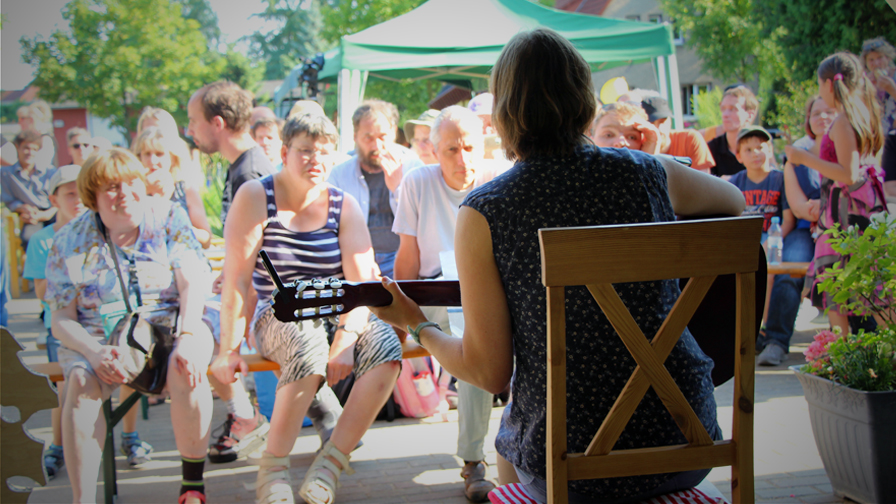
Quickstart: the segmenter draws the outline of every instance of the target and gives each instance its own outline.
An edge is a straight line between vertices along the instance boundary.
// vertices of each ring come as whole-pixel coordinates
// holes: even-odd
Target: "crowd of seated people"
[[[212,82],[195,91],[186,105],[190,123],[182,130],[168,111],[151,107],[143,112],[130,150],[106,147],[81,127],[66,132],[68,164],[57,169],[49,107],[39,103],[20,109],[21,131],[3,155],[2,203],[22,221],[21,238],[27,248],[26,278],[32,279],[45,309],[48,358],[61,364],[64,375],[45,464],[50,477],[67,467],[75,502],[93,501],[105,427],[100,405],[119,387],[122,400],[131,394],[119,357],[105,344],[124,299],[135,295],[149,300],[151,318],[179,335],[167,374],[174,436],[183,464],[180,503],[205,503],[204,463],[227,463],[260,449],[255,500],[264,503],[334,503],[341,473],[351,474],[350,456],[390,396],[399,374],[405,333],[429,350],[457,381],[459,419],[458,456],[463,462],[464,495],[473,502],[486,501],[491,490],[483,447],[493,395],[511,384],[512,396],[497,437],[501,482],[520,481],[535,499],[545,499],[544,405],[544,356],[545,306],[538,271],[538,228],[669,221],[679,216],[719,214],[764,216],[763,240],[774,216],[782,223],[785,262],[812,262],[806,279],[775,275],[758,344],[760,366],[784,362],[802,297],[829,311],[831,324],[845,331],[858,324],[817,290],[817,278],[832,263],[823,232],[835,218],[886,212],[886,198],[896,196],[894,48],[884,39],[866,40],[860,56],[837,52],[818,66],[819,93],[806,103],[805,136],[786,148],[787,162],[778,166],[770,132],[756,124],[760,102],[748,85],[727,88],[719,105],[723,124],[705,132],[673,128],[670,104],[655,91],[638,90],[613,103],[598,105],[589,67],[566,40],[547,29],[518,34],[506,47],[493,70],[489,92],[476,95],[469,105],[427,110],[402,124],[395,104],[369,99],[353,113],[353,154],[338,153],[338,130],[315,102],[298,102],[285,119],[252,104],[252,95],[229,81]],[[397,301],[389,308],[356,308],[335,322],[280,322],[270,307],[274,284],[257,255],[266,250],[286,282],[331,276],[352,281],[382,280]],[[463,333],[452,335],[445,308],[418,309],[391,280],[441,278],[441,253],[456,253],[465,320]],[[621,481],[591,480],[570,483],[572,502],[646,498],[697,484],[706,472],[689,472]],[[223,271],[215,276],[203,254],[213,237],[201,194],[205,184],[198,156],[180,137],[184,132],[203,154],[219,153],[228,163],[221,204],[225,258]],[[674,352],[684,390],[711,436],[719,435],[708,374],[712,364],[686,331]],[[241,378],[248,369],[239,352],[245,340],[280,367],[269,421],[252,403]],[[323,444],[300,484],[291,482],[289,455],[307,413]],[[601,336],[601,345],[576,345],[577,338],[614,334],[602,321],[571,334],[569,367],[584,366],[600,352],[619,351],[617,339]],[[663,314],[677,286],[661,282],[620,292],[624,301]],[[598,376],[570,383],[569,391],[601,389],[595,412],[604,415],[619,391],[609,385],[628,368],[609,366]],[[136,410],[126,417],[120,447],[133,467],[150,459],[153,449],[136,435]],[[625,446],[679,443],[677,427],[671,422],[620,437]],[[840,216],[830,206],[831,192],[851,187],[857,203]],[[583,451],[589,437],[572,414],[569,449]],[[227,404],[227,419],[213,430],[211,389]],[[632,421],[650,422],[664,406],[647,400]],[[330,387],[352,374],[353,390],[342,405]],[[571,316],[596,320],[584,290]],[[131,282],[122,293],[113,261]],[[599,194],[610,186],[619,196],[609,202]],[[663,319],[640,320],[646,333]],[[399,128],[410,145],[399,144]]]

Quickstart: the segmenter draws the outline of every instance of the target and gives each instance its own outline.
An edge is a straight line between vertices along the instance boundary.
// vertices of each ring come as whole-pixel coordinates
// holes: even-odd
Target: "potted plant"
[[[835,265],[824,274],[819,288],[830,295],[834,301],[858,315],[874,315],[879,324],[876,332],[843,335],[829,330],[820,332],[805,353],[807,365],[792,367],[801,381],[809,407],[810,419],[817,447],[835,494],[866,503],[879,503],[891,500],[896,493],[896,362],[896,307],[893,301],[896,290],[896,219],[884,215],[871,223],[862,234],[854,225],[845,231],[830,229],[832,248],[847,258],[844,264]]]

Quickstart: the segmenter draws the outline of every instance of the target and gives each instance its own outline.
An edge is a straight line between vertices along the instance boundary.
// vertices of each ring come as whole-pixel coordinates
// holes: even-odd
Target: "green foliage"
[[[218,19],[217,15],[211,6],[208,0],[173,0],[182,4],[182,16],[186,19],[193,19],[199,23],[200,30],[209,42],[209,47],[216,47],[221,37],[221,31],[218,25]]]
[[[818,84],[814,78],[799,82],[783,82],[784,89],[776,94],[775,108],[766,114],[765,119],[767,123],[775,125],[793,140],[800,138],[805,134],[804,124],[806,116],[805,107],[809,98],[818,93]]]
[[[322,4],[320,10],[323,17],[323,24],[320,35],[330,44],[335,46],[342,36],[359,32],[367,28],[406,13],[421,5],[426,0],[320,0]]]
[[[779,44],[787,66],[792,69],[792,79],[800,81],[814,77],[818,65],[826,56],[840,50],[846,50],[860,54],[862,40],[883,36],[892,42],[896,41],[896,12],[888,5],[886,0],[764,0],[756,4],[758,14],[769,21],[763,28],[763,33],[768,36],[774,36]],[[780,27],[773,31],[772,26]]]
[[[17,100],[12,102],[0,104],[0,122],[4,123],[16,123],[18,120],[17,111],[21,106],[26,105],[26,102]]]
[[[696,111],[697,121],[697,128],[702,129],[721,124],[721,113],[719,107],[723,93],[723,89],[718,87],[708,91],[701,91],[692,97],[692,108]]]
[[[267,6],[263,12],[255,15],[266,21],[275,21],[280,24],[278,28],[266,33],[258,31],[248,37],[250,45],[250,56],[266,62],[265,79],[284,79],[296,64],[300,63],[302,57],[311,57],[327,48],[320,40],[320,32],[323,23],[318,0],[267,0]]]
[[[235,50],[232,43],[222,57],[224,65],[219,78],[228,80],[237,83],[241,87],[254,93],[257,91],[262,80],[264,80],[266,66],[264,60],[250,58]]]
[[[896,217],[883,213],[875,217],[870,225],[861,233],[856,226],[852,226],[843,231],[837,226],[825,232],[828,236],[828,242],[835,251],[848,259],[844,265],[836,263],[825,271],[818,289],[832,295],[832,302],[860,315],[874,314],[882,318],[890,330],[896,331],[896,307],[892,306],[896,290]]]
[[[134,131],[139,112],[145,106],[156,106],[170,111],[181,121],[186,121],[183,109],[191,93],[220,74],[219,62],[208,56],[206,40],[197,21],[183,18],[181,4],[165,0],[72,0],[63,11],[63,16],[70,24],[71,32],[56,31],[48,40],[21,38],[24,62],[38,66],[34,84],[41,88],[41,97],[51,102],[66,99],[74,100],[85,106],[94,115],[110,119],[112,123],[129,131]]]
[[[200,162],[203,168],[206,184],[200,195],[202,198],[207,216],[211,229],[213,235],[219,236],[223,236],[223,224],[220,219],[222,208],[222,203],[223,193],[227,171],[229,164],[218,152],[212,155],[200,154]]]
[[[889,329],[880,329],[874,333],[865,333],[863,329],[856,334],[841,335],[824,330],[815,337],[815,342],[806,350],[807,364],[801,367],[801,371],[826,378],[852,389],[871,392],[896,390],[896,331]]]

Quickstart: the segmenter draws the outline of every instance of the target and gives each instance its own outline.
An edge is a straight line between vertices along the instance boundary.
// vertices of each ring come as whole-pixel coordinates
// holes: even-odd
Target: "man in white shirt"
[[[441,276],[440,252],[454,250],[454,238],[459,207],[469,192],[494,178],[495,170],[483,160],[484,140],[481,121],[475,113],[463,107],[453,106],[443,110],[435,120],[431,132],[431,140],[439,163],[420,167],[405,175],[401,185],[398,209],[392,229],[401,238],[395,262],[394,279],[413,280],[424,278],[436,278]],[[459,417],[458,456],[464,460],[462,475],[465,481],[465,495],[471,501],[484,502],[495,485],[487,481],[483,447],[492,405],[492,394],[458,380],[458,409]],[[424,308],[429,320],[434,320],[447,330],[448,326],[447,310],[443,307]]]
[[[411,150],[395,143],[399,118],[398,110],[393,104],[378,100],[371,100],[363,103],[353,114],[354,137],[357,153],[350,159],[334,168],[329,178],[329,183],[352,195],[360,205],[362,213],[367,222],[377,263],[383,275],[392,277],[395,257],[399,244],[398,236],[391,231],[397,206],[397,195],[403,176],[423,164]]]

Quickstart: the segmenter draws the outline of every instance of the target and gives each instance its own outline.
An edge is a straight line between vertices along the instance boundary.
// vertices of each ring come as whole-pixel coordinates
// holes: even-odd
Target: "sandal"
[[[344,471],[348,475],[354,474],[354,470],[349,465],[350,456],[344,454],[329,440],[306,473],[303,483],[298,494],[309,504],[332,504],[335,499],[335,494],[340,473]],[[342,465],[341,469],[326,456],[332,457]],[[322,490],[327,495],[320,495]]]
[[[295,504],[289,474],[290,460],[288,456],[282,457],[275,457],[265,451],[258,462],[259,468],[256,484],[256,504]]]

